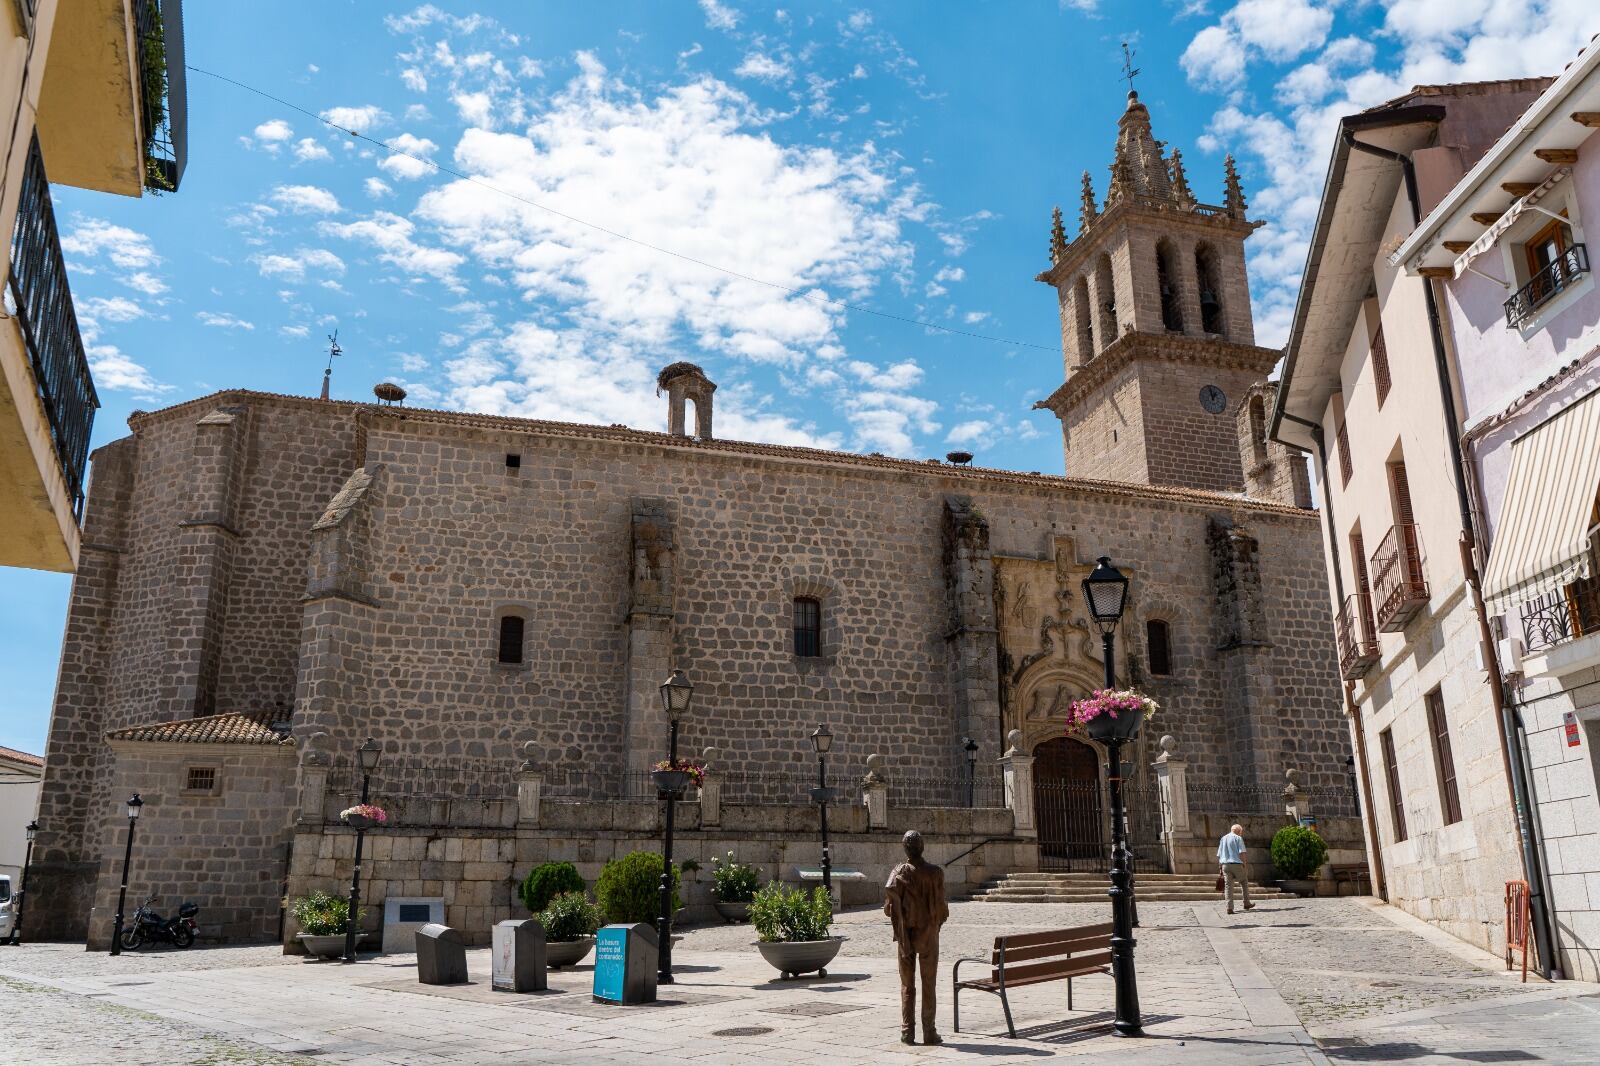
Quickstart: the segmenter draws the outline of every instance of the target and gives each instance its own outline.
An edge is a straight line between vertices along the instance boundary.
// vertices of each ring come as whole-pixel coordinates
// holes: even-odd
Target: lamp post
[[[822,852],[821,870],[823,886],[832,897],[831,866],[831,856],[828,832],[828,806],[835,796],[836,790],[827,787],[826,770],[826,759],[831,747],[833,736],[826,724],[822,724],[809,736],[818,757],[819,771],[818,786],[810,791],[813,799],[819,807]]]
[[[109,954],[116,957],[121,954],[121,944],[124,922],[126,894],[128,884],[135,825],[140,815],[143,802],[137,792],[127,801],[126,810],[128,821],[128,832],[117,907],[115,915],[112,942]]]
[[[681,669],[674,669],[671,675],[660,687],[663,708],[669,720],[669,753],[667,769],[653,771],[651,776],[659,794],[665,798],[666,807],[658,927],[658,983],[673,984],[671,948],[673,878],[672,855],[675,803],[687,787],[689,774],[678,768],[677,752],[679,721],[691,702],[693,687]]]
[[[1357,773],[1355,763],[1355,757],[1352,753],[1346,757],[1345,761],[1351,794],[1353,808],[1359,817],[1360,809],[1360,800]]]
[[[1135,969],[1131,887],[1126,848],[1125,813],[1122,791],[1122,744],[1136,734],[1140,715],[1127,716],[1130,725],[1112,731],[1104,738],[1109,750],[1109,786],[1113,837],[1110,897],[1112,904],[1113,932],[1110,940],[1115,996],[1114,1031],[1120,1036],[1143,1035]],[[1100,557],[1093,572],[1081,584],[1087,611],[1102,633],[1106,689],[1115,688],[1114,646],[1115,631],[1125,610],[1129,580],[1105,557]]]
[[[357,818],[353,815],[349,822],[356,831],[351,888],[347,911],[345,951],[342,961],[349,964],[357,961],[357,947],[359,916],[360,881],[364,836],[368,824],[364,816]],[[362,773],[361,804],[367,804],[369,797],[370,778],[379,763],[382,752],[381,746],[370,736],[358,749],[357,753]]]
[[[27,900],[27,888],[29,868],[31,864],[31,855],[39,827],[36,820],[30,822],[26,827],[26,846],[25,859],[21,871],[21,883],[16,898],[16,915],[8,941],[13,946],[20,944],[24,908]]]
[[[969,809],[975,807],[975,781],[976,765],[979,747],[977,743],[969,737],[963,737],[961,744],[965,756],[967,769],[966,778],[966,805]]]

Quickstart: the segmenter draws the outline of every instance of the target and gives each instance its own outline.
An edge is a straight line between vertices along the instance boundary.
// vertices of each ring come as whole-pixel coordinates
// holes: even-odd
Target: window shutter
[[[1389,392],[1391,384],[1390,373],[1383,330],[1381,324],[1371,342],[1371,359],[1378,403],[1380,408]]]
[[[1413,524],[1414,520],[1406,470],[1404,461],[1389,463],[1390,478],[1394,496],[1395,508],[1395,517],[1397,524]]]
[[[1353,473],[1353,466],[1350,453],[1347,423],[1341,422],[1336,435],[1339,454],[1342,478],[1342,485],[1347,487]]]

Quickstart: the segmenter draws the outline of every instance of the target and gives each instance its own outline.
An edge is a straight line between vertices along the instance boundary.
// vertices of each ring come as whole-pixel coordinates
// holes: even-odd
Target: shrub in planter
[[[833,917],[833,900],[825,889],[818,886],[810,894],[772,882],[755,893],[750,908],[751,921],[761,942],[804,942],[828,939]]]
[[[593,935],[602,923],[603,917],[599,907],[592,903],[580,892],[565,892],[557,895],[549,901],[548,906],[536,915],[545,932],[547,942],[569,942]]]
[[[564,893],[583,893],[587,887],[573,864],[569,862],[547,862],[534,867],[518,887],[519,897],[531,913],[537,914],[545,909],[553,898]]]
[[[656,852],[638,851],[606,862],[596,883],[595,892],[600,908],[608,921],[615,923],[655,923],[659,917],[662,856]],[[679,896],[680,872],[675,865],[672,871],[672,908],[675,912],[681,904]]]
[[[1305,880],[1311,878],[1327,858],[1327,845],[1314,830],[1300,826],[1287,826],[1275,832],[1270,845],[1270,854],[1274,866],[1284,880]]]
[[[759,872],[753,865],[740,863],[735,860],[735,853],[730,849],[725,860],[714,856],[711,861],[713,869],[713,896],[716,901],[726,903],[750,902],[754,898],[758,885]]]
[[[349,913],[348,900],[328,892],[320,890],[292,901],[291,912],[302,933],[311,936],[324,936],[343,935],[346,930],[346,921]],[[364,908],[357,911],[357,922],[364,916]]]

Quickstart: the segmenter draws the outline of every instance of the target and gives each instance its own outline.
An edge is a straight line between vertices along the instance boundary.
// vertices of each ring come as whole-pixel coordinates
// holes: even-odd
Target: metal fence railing
[[[1222,785],[1190,785],[1186,788],[1190,812],[1231,816],[1282,815],[1287,806],[1283,788],[1279,786],[1262,786],[1239,783]],[[1359,810],[1355,794],[1347,787],[1320,787],[1301,790],[1315,815],[1321,817],[1358,817]]]

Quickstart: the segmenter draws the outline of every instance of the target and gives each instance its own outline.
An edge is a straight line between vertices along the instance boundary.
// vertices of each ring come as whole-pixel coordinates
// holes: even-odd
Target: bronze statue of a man
[[[885,914],[891,919],[898,955],[902,1012],[902,1043],[915,1044],[916,982],[919,968],[922,987],[921,1020],[925,1044],[935,1045],[943,1042],[935,1028],[938,959],[940,929],[949,917],[942,868],[923,860],[923,840],[917,831],[907,831],[902,840],[908,861],[897,866],[891,873],[886,886]]]

